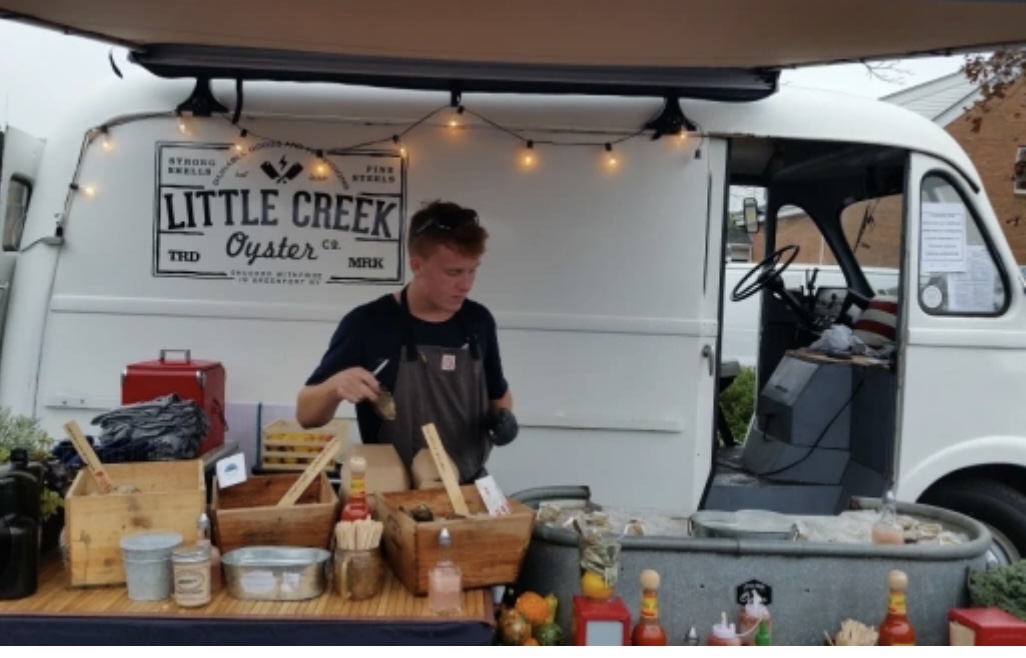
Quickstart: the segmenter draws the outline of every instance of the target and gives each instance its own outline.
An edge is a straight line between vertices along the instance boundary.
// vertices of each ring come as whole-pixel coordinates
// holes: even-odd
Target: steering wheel
[[[799,252],[799,245],[793,244],[779,249],[752,268],[736,285],[733,290],[731,296],[732,301],[736,302],[744,300],[763,290],[772,283],[780,281],[782,273],[792,264]],[[754,281],[746,286],[747,281],[757,274]],[[789,253],[787,260],[781,263]]]

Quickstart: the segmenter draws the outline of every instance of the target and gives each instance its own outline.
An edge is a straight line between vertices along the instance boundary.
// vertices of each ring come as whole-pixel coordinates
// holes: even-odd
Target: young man
[[[433,422],[465,485],[486,474],[485,467],[492,445],[506,445],[516,437],[518,429],[512,410],[512,397],[502,369],[495,320],[486,307],[468,299],[489,236],[473,210],[452,203],[435,201],[413,215],[407,244],[413,280],[399,292],[388,294],[352,310],[341,320],[322,359],[297,397],[297,420],[306,428],[329,423],[342,400],[355,404],[363,443],[392,443],[409,470],[417,453],[426,446],[420,427]],[[394,394],[396,419],[384,421],[372,406],[383,386]],[[384,364],[377,377],[371,373]]]

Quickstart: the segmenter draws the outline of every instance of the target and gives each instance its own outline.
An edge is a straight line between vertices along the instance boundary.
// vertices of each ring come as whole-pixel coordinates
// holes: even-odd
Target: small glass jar
[[[380,550],[376,549],[347,551],[349,550],[336,549],[334,553],[334,578],[337,593],[345,600],[361,601],[372,598],[381,593],[385,583],[387,567]]]
[[[181,607],[200,607],[209,603],[211,599],[210,566],[210,555],[208,550],[201,546],[186,546],[177,548],[172,552],[173,580],[173,593],[176,603]]]
[[[612,530],[605,513],[595,512],[585,516],[580,527],[581,534],[578,541],[581,593],[588,598],[598,600],[608,600],[615,595],[621,564],[621,554],[622,546],[619,534]]]

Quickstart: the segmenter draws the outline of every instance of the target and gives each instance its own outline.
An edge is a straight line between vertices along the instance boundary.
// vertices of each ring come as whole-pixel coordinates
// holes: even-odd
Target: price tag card
[[[216,471],[219,488],[224,489],[245,482],[247,478],[245,460],[245,454],[240,452],[220,460],[216,464]]]
[[[475,484],[490,515],[494,516],[509,515],[512,511],[505,496],[496,482],[493,476],[490,475],[476,480]]]

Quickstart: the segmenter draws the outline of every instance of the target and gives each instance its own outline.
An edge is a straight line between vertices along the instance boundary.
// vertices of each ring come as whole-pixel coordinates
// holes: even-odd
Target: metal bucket
[[[150,601],[167,599],[171,596],[173,589],[173,569],[171,559],[172,551],[183,543],[183,538],[181,534],[169,532],[147,532],[129,535],[122,538],[120,544],[123,558],[128,596],[132,601]]]

